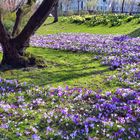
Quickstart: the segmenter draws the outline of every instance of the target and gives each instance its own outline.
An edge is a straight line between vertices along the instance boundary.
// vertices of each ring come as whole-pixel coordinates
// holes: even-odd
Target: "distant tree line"
[[[84,2],[84,6],[87,5],[86,6],[86,11],[91,12],[89,11],[97,12],[101,10],[101,9],[97,8],[98,6],[99,8],[99,4],[101,1],[102,5],[109,5],[107,6],[108,8],[107,12],[108,11],[109,11],[113,13],[114,12],[119,12],[123,13],[127,12],[131,14],[133,11],[134,13],[134,10],[135,6],[139,6],[140,5],[140,1],[139,3],[138,0],[102,0],[102,3],[101,0],[87,0],[85,4]],[[62,11],[62,5],[65,5],[65,9],[66,11],[70,11],[71,8],[70,7],[73,2],[77,2],[75,4],[77,7],[77,12],[79,15],[80,11],[81,9],[81,11],[85,9],[85,8],[83,8],[83,6],[80,5],[83,5],[84,0],[79,0],[75,1],[69,0],[58,0],[60,1],[59,3]],[[119,8],[119,10],[116,10],[116,8]],[[107,11],[103,9],[102,10],[103,11]],[[116,6],[118,5],[119,7]],[[135,12],[137,12],[136,10]]]

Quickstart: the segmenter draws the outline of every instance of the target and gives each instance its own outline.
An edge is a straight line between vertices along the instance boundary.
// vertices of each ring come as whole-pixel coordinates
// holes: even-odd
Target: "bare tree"
[[[20,28],[23,17],[28,14],[31,10],[32,6],[33,5],[35,1],[31,0],[28,0],[25,6],[24,4],[24,0],[22,0],[20,5],[17,7],[16,14],[16,18],[12,33],[12,35],[13,37],[17,35],[17,33],[18,35],[20,31],[19,27]]]
[[[78,0],[78,13],[80,16],[80,0]]]
[[[12,34],[15,36],[12,36],[6,29],[3,23],[2,17],[4,12],[1,12],[4,10],[12,11],[16,11],[16,12],[20,9],[25,5],[30,7],[32,5],[31,3],[35,0],[27,0],[27,3],[26,0],[20,5],[20,2],[23,0],[4,0],[2,1],[1,0],[0,6],[2,10],[1,9],[0,16],[0,42],[2,46],[3,54],[3,56],[1,64],[4,65],[6,64],[15,67],[24,67],[32,64],[33,62],[25,56],[25,51],[28,46],[28,42],[31,36],[43,23],[49,15],[50,12],[52,8],[57,2],[57,0],[43,0],[40,6],[39,7],[33,14],[30,18],[25,26],[22,31],[17,33],[17,32]],[[21,19],[19,21],[18,16],[21,14],[16,14],[17,18],[16,19],[17,25],[19,24],[21,20]],[[16,28],[17,30],[17,26],[16,25]],[[2,6],[5,5],[5,7]],[[6,5],[7,3],[7,7]],[[3,2],[4,1],[4,4]],[[15,28],[14,29],[15,31]]]
[[[136,0],[128,0],[128,4],[130,5],[129,12],[130,15],[133,13],[134,7],[136,4]]]
[[[88,0],[87,3],[87,10],[90,11],[95,11],[96,9],[97,4],[98,0]]]
[[[53,20],[54,24],[56,22],[58,22],[58,1],[54,6],[52,12],[51,12],[54,18],[54,22]]]
[[[125,13],[124,12],[125,0],[122,0],[122,4],[121,13]]]
[[[113,13],[115,12],[116,0],[110,0],[108,1],[109,7],[109,11]]]

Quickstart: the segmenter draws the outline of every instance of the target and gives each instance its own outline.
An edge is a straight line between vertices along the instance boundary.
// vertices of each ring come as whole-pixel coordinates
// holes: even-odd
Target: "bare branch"
[[[15,23],[13,28],[12,35],[13,37],[18,34],[19,34],[20,30],[19,32],[20,28],[19,30],[22,19],[23,12],[21,8],[20,7],[16,13],[16,18]]]
[[[22,20],[22,18],[28,14],[31,10],[34,3],[34,0],[28,0],[26,4],[27,5],[24,5],[19,8],[18,9],[16,13],[16,18],[12,33],[13,38],[14,37],[20,33],[20,28]]]
[[[7,30],[5,28],[2,21],[2,15],[0,13],[0,43],[2,43],[8,40],[10,35],[9,34]]]
[[[54,4],[55,4],[59,1],[57,0],[43,0],[43,1],[37,10],[32,16],[29,20],[28,22],[20,34],[14,39],[12,40],[15,41],[16,41],[22,44],[24,44],[33,33],[39,28],[49,15],[52,8],[53,8]]]

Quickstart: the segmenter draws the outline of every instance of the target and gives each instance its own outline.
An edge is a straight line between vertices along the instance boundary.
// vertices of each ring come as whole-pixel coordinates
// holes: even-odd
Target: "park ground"
[[[111,27],[101,25],[90,27],[83,24],[72,24],[68,22],[62,22],[62,18],[61,16],[58,23],[52,23],[53,19],[50,17],[40,28],[32,38],[31,46],[27,49],[28,52],[43,58],[46,63],[46,67],[33,67],[14,69],[7,69],[7,67],[0,69],[0,140],[83,140],[138,140],[140,137],[140,116],[139,112],[140,108],[140,67],[139,63],[140,39],[140,24],[134,24],[131,22],[126,23],[119,26]],[[0,59],[2,58],[2,54],[0,52]]]
[[[21,69],[17,69],[2,71],[0,73],[1,77],[8,79],[17,79],[21,82],[25,82],[25,81],[30,84],[33,84],[41,86],[55,86],[53,87],[61,86],[63,87],[67,85],[72,86],[88,88],[93,89],[98,89],[100,86],[100,89],[105,89],[105,91],[111,89],[116,89],[121,84],[117,85],[118,84],[107,85],[104,81],[109,75],[113,75],[118,72],[116,71],[109,70],[109,68],[100,64],[100,60],[94,60],[94,58],[93,53],[75,53],[68,51],[55,50],[47,48],[43,49],[41,48],[37,48],[31,47],[27,50],[34,54],[36,54],[43,57],[47,62],[47,68],[42,69],[30,68]],[[107,27],[102,25],[91,27],[89,27],[85,25],[80,25],[63,22],[61,22],[61,16],[60,19],[58,23],[52,23],[54,19],[50,18],[41,26],[41,27],[37,32],[37,34],[42,35],[54,34],[65,33],[80,33],[101,34],[105,34],[124,35],[139,36],[139,32],[140,25],[131,23],[124,24],[120,26],[114,27]]]

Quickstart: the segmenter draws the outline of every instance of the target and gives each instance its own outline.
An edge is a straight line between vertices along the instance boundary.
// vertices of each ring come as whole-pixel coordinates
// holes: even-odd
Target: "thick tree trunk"
[[[3,52],[3,57],[1,63],[1,65],[9,65],[15,67],[24,67],[30,65],[30,64],[29,60],[25,57],[24,56],[25,53],[24,53],[27,47],[28,45],[29,47],[29,39],[25,42],[27,43],[19,44],[18,43],[18,42],[12,40],[10,35],[5,29],[0,19],[0,30],[1,28],[0,32],[1,36],[0,35],[0,40]]]
[[[1,62],[1,66],[3,66],[7,68],[9,68],[9,66],[14,68],[18,68],[34,66],[41,67],[46,67],[46,62],[41,57],[37,57],[31,54],[26,52],[27,47],[29,47],[29,39],[26,43],[22,44],[19,44],[11,39],[10,40],[0,44],[2,44],[3,53],[3,57]]]
[[[39,61],[40,64],[38,65],[36,66],[40,66],[42,67],[41,63],[42,65],[44,61],[37,59],[33,56],[32,55],[28,56],[27,55],[25,52],[26,49],[29,45],[29,40],[31,35],[39,28],[49,15],[50,12],[52,8],[58,1],[59,0],[43,0],[42,4],[40,6],[37,10],[31,17],[28,22],[25,26],[21,33],[14,38],[12,38],[8,32],[6,30],[3,24],[1,14],[0,15],[0,42],[2,46],[3,52],[2,66],[3,65],[9,65],[15,67],[23,67],[36,65],[36,62]],[[19,22],[21,20],[20,18],[16,20]],[[16,26],[15,24],[16,30],[18,26],[18,22]],[[14,32],[13,35],[15,34]]]
[[[8,41],[2,44],[3,52],[3,56],[1,64],[4,65],[9,65],[15,67],[25,67],[30,65],[30,60],[29,62],[28,57],[27,59],[24,55],[25,48],[24,50],[18,50],[17,48],[17,44],[14,42]]]

